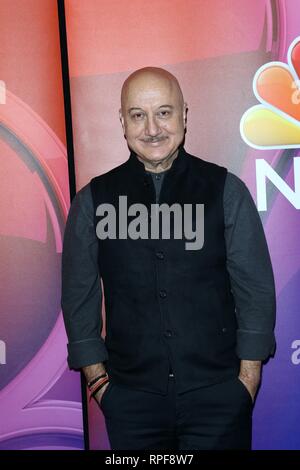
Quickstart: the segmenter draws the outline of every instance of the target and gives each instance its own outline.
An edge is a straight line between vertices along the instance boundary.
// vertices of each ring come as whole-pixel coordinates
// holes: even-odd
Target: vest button
[[[223,327],[225,328],[222,328],[222,332],[225,333],[227,332],[227,328]]]
[[[160,290],[159,295],[159,296],[163,299],[167,297],[167,294],[165,290]]]
[[[168,330],[166,330],[164,334],[166,338],[167,337],[169,338],[172,337],[172,331]]]
[[[160,251],[158,252],[156,252],[156,257],[161,260],[164,259],[164,253]]]

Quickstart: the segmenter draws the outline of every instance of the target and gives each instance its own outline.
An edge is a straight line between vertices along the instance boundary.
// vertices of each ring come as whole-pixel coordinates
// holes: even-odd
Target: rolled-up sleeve
[[[273,272],[267,244],[262,224],[254,202],[245,184],[233,174],[228,173],[224,190],[224,203],[225,237],[227,253],[227,267],[230,277],[232,290],[235,301],[237,322],[238,326],[236,351],[239,358],[246,360],[264,360],[275,353],[275,338],[274,333],[276,304]]]
[[[102,326],[102,316],[101,312],[102,300],[101,284],[98,269],[98,242],[95,231],[92,199],[90,185],[87,185],[79,191],[73,201],[67,220],[64,237],[62,260],[62,295],[61,302],[66,331],[68,338],[68,364],[71,369],[76,369],[106,361],[108,357],[104,341],[101,336]]]

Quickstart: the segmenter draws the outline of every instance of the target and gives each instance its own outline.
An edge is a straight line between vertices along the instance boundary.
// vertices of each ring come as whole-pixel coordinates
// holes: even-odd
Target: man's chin
[[[164,154],[156,155],[150,154],[145,155],[145,153],[142,157],[142,159],[146,162],[153,163],[157,163],[157,164],[164,161],[164,160],[168,159],[169,154]]]
[[[141,151],[141,157],[149,161],[158,162],[167,159],[173,153],[171,149],[166,149],[158,148],[153,147],[153,148]]]

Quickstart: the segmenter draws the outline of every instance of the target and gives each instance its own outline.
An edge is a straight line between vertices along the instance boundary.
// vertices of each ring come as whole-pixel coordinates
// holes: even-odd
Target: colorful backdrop
[[[300,64],[299,42],[300,30],[299,0],[129,0],[64,0],[73,127],[74,161],[77,191],[93,177],[118,165],[128,158],[128,151],[118,119],[120,88],[125,78],[137,68],[149,65],[165,67],[178,77],[189,106],[186,148],[190,153],[225,166],[244,180],[252,193],[263,221],[273,263],[277,290],[277,355],[265,365],[262,385],[254,412],[254,449],[300,449],[299,421],[300,409],[297,397],[299,388],[300,341],[299,298],[300,257],[298,248],[300,197],[300,94],[299,90]],[[0,358],[1,395],[0,406],[7,402],[17,419],[7,416],[1,439],[4,446],[39,446],[38,433],[32,432],[29,441],[18,441],[43,412],[43,426],[53,431],[44,434],[43,445],[80,447],[81,418],[78,374],[67,372],[65,341],[59,310],[59,269],[62,231],[68,204],[68,180],[65,151],[64,115],[56,0],[1,0],[1,41],[0,105],[1,127],[1,205],[3,216],[1,224],[1,294],[0,347],[6,354],[6,363]],[[96,449],[109,449],[102,413],[93,402],[88,410],[90,447]],[[59,431],[62,420],[70,432]],[[24,387],[28,378],[28,393],[24,399]],[[48,367],[42,367],[45,358]],[[37,374],[39,365],[43,373]]]
[[[88,182],[92,176],[104,172],[128,159],[128,152],[118,120],[119,95],[122,82],[134,69],[149,65],[165,67],[178,77],[189,105],[186,147],[188,151],[203,158],[226,166],[246,182],[256,202],[263,191],[264,174],[256,169],[257,161],[264,160],[294,192],[294,159],[298,154],[298,149],[256,149],[245,143],[240,134],[240,121],[246,110],[259,103],[253,91],[253,79],[257,70],[264,64],[274,60],[286,62],[289,45],[300,33],[300,13],[298,1],[230,0],[155,0],[151,2],[136,0],[128,2],[91,0],[84,3],[79,0],[66,1],[66,10],[74,133],[76,177],[78,189]],[[300,439],[297,428],[300,412],[297,396],[299,377],[297,352],[300,342],[298,307],[299,259],[298,241],[299,233],[299,211],[273,183],[266,178],[267,210],[261,211],[275,272],[278,300],[278,316],[276,330],[278,343],[276,357],[265,366],[263,382],[254,413],[254,447],[258,449],[281,449],[300,448]],[[101,413],[93,404],[89,412],[91,447],[104,449],[108,445]]]
[[[0,449],[83,449],[83,432],[79,374],[67,371],[66,356],[66,338],[60,310],[60,267],[63,231],[69,204],[69,185],[66,147],[65,124],[57,2],[52,0],[0,0],[0,138],[0,316]]]

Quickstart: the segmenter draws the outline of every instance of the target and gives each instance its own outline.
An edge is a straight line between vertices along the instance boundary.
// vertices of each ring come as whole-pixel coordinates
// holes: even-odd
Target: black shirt
[[[238,327],[236,353],[240,359],[251,360],[264,360],[274,353],[275,347],[274,329],[275,317],[275,294],[273,274],[269,254],[261,221],[251,195],[243,182],[233,174],[227,173],[223,198],[225,229],[225,238],[227,254],[227,267],[230,277],[232,290],[235,301]],[[65,322],[69,340],[68,349],[68,362],[70,367],[75,369],[107,360],[107,352],[104,341],[100,336],[102,328],[101,310],[102,300],[102,293],[97,264],[98,250],[98,240],[95,232],[94,219],[94,209],[90,185],[88,184],[78,192],[71,206],[65,231],[62,267],[62,302]],[[152,174],[158,200],[160,189],[164,174]],[[255,320],[262,317],[266,318],[264,322]],[[72,321],[72,329],[67,327]]]

